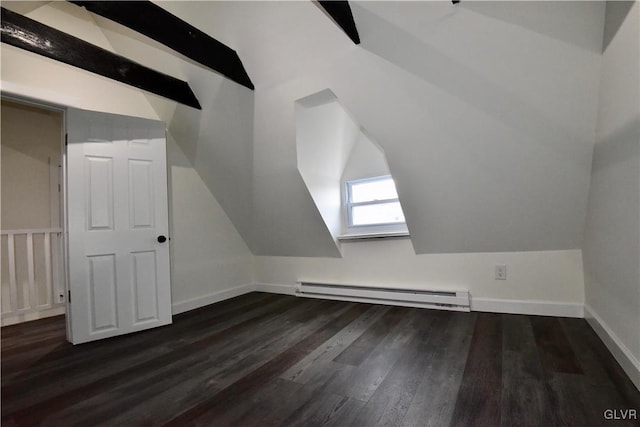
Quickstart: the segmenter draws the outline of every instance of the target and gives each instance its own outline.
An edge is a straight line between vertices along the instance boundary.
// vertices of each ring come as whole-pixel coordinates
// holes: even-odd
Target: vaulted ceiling
[[[388,2],[348,2],[360,45],[321,2],[162,1],[154,4],[236,52],[256,91],[163,44],[100,15],[66,2],[8,2],[2,6],[92,43],[189,84],[202,106],[202,112],[149,93],[142,94],[155,117],[167,121],[168,129],[255,254],[307,256],[340,256],[335,244],[296,167],[294,102],[329,88],[363,128],[384,149],[403,204],[414,248],[419,253],[573,249],[581,245],[591,164],[606,6],[603,2]],[[4,66],[3,75],[19,81],[21,77]]]

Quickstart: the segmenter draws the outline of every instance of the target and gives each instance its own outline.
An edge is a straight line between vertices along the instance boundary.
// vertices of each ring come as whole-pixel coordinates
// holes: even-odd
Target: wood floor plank
[[[220,415],[232,405],[235,400],[256,386],[276,378],[324,342],[340,331],[340,330],[366,312],[371,307],[364,304],[352,304],[350,308],[343,314],[293,346],[286,350],[246,376],[212,396],[203,402],[179,414],[164,425],[171,426],[180,426],[202,424],[207,425],[210,419]]]
[[[604,420],[604,410],[640,410],[640,394],[584,319],[562,319],[531,316],[449,312],[252,293],[176,316],[170,326],[78,346],[66,343],[63,317],[1,328],[1,417],[2,427],[62,426],[239,426],[244,427],[283,426],[494,426],[637,426],[640,421]]]
[[[32,425],[40,423],[47,417],[51,417],[64,408],[72,406],[89,396],[100,393],[110,388],[118,385],[121,381],[129,379],[133,375],[142,375],[146,372],[152,372],[174,361],[188,356],[199,349],[205,348],[215,343],[223,342],[226,338],[242,331],[248,331],[272,317],[283,313],[296,300],[283,300],[283,305],[253,317],[246,321],[213,334],[203,336],[199,339],[172,350],[160,353],[154,352],[147,354],[148,360],[144,360],[134,365],[122,364],[124,368],[102,374],[97,380],[78,386],[74,385],[65,392],[54,395],[48,399],[38,401],[14,412],[11,416],[21,424]],[[26,394],[27,399],[35,394],[26,390],[21,390],[21,397]],[[69,384],[68,378],[62,378],[63,382],[60,386]],[[56,387],[57,383],[52,383],[51,387]]]
[[[587,378],[593,386],[614,388],[628,408],[638,408],[638,417],[640,417],[640,393],[631,381],[589,324],[582,319],[576,319],[562,318],[560,322],[578,358]]]
[[[326,379],[329,374],[343,365],[333,363],[333,359],[341,353],[370,327],[375,322],[389,310],[389,306],[375,306],[331,338],[289,369],[283,373],[280,377],[285,380],[294,381],[303,384],[324,382],[321,379]]]
[[[218,414],[207,420],[208,425],[233,426],[280,426],[293,413],[312,399],[313,392],[301,384],[277,378],[255,391],[242,397],[250,401],[252,405],[237,406]]]
[[[2,328],[3,345],[0,351],[0,358],[2,359],[3,371],[11,372],[12,367],[15,363],[22,364],[25,358],[36,358],[48,353],[47,348],[54,348],[59,345],[66,335],[66,329],[64,321],[64,316],[56,316],[51,318],[54,321],[42,322],[41,320],[14,325]],[[18,326],[27,324],[31,323],[32,329],[18,328]],[[7,332],[5,329],[13,330],[15,332]],[[29,332],[36,329],[38,333]]]
[[[583,374],[582,369],[558,319],[553,317],[531,316],[531,322],[536,342],[543,366],[546,373],[550,373],[557,372],[573,374]]]
[[[28,385],[38,378],[43,376],[54,379],[68,378],[71,367],[84,372],[84,368],[97,365],[105,361],[110,361],[112,356],[121,354],[123,349],[133,352],[161,344],[167,346],[180,345],[188,340],[192,336],[196,337],[200,334],[204,326],[212,323],[217,325],[216,320],[230,318],[232,323],[241,321],[234,316],[238,314],[243,314],[257,308],[267,312],[275,306],[286,305],[286,301],[271,298],[266,300],[261,299],[248,306],[244,304],[247,299],[237,300],[237,306],[234,311],[226,311],[224,306],[214,312],[210,311],[195,310],[199,315],[182,315],[176,316],[170,330],[165,327],[105,340],[85,344],[79,347],[74,347],[62,339],[55,352],[50,353],[36,365],[30,365],[28,372],[20,371],[20,379]],[[3,379],[11,380],[11,371],[7,365],[9,361],[3,357],[2,361],[3,373]]]
[[[327,318],[344,310],[345,306],[337,305],[330,309],[326,307],[312,320],[296,326],[293,330],[288,322],[282,322],[271,330],[263,323],[259,336],[234,339],[240,345],[211,346],[199,357],[189,357],[150,374],[143,383],[132,381],[124,387],[119,387],[111,393],[105,393],[100,398],[88,403],[93,404],[95,408],[80,405],[73,410],[90,413],[81,420],[83,425],[94,425],[103,420],[111,419],[117,410],[122,414],[116,416],[115,421],[122,424],[137,424],[143,420],[135,417],[141,408],[155,408],[144,420],[153,425],[158,425],[171,419],[180,408],[193,406],[237,381],[281,352],[281,348],[287,348],[327,322]],[[302,310],[292,308],[287,314],[287,320],[295,319]],[[314,304],[306,304],[305,311]]]
[[[471,425],[494,426],[501,425],[502,358],[502,318],[499,314],[480,313],[477,318],[465,369],[452,418],[451,425],[463,427]]]
[[[12,381],[12,373],[18,370],[21,381],[28,387],[39,378],[45,376],[52,379],[69,381],[69,373],[75,371],[85,373],[88,368],[110,361],[114,355],[122,354],[124,348],[130,353],[135,353],[150,347],[154,347],[159,343],[168,346],[179,346],[192,336],[197,336],[206,325],[215,324],[219,320],[231,319],[231,322],[237,322],[236,314],[245,314],[255,309],[263,309],[266,313],[272,305],[280,305],[287,303],[273,295],[261,293],[253,293],[222,302],[215,310],[195,310],[174,317],[174,323],[169,329],[165,327],[105,340],[84,344],[80,347],[75,347],[61,339],[54,352],[46,353],[46,358],[39,356],[38,364],[18,353],[15,359],[2,358],[2,381],[9,380],[16,386],[18,382]],[[23,370],[28,365],[28,370]]]
[[[450,313],[449,323],[441,330],[432,329],[431,348],[431,357],[425,369],[421,372],[417,372],[421,382],[401,425],[412,426],[426,426],[433,427],[446,426],[450,424],[464,372],[474,328],[476,317],[475,313],[456,313]]]
[[[604,411],[608,409],[630,409],[629,407],[621,403],[616,396],[610,393],[610,388],[593,387],[589,384],[589,380],[583,375],[577,374],[567,374],[559,372],[553,372],[548,380],[550,403],[555,416],[555,421],[553,425],[562,426],[574,426],[597,427],[610,425],[621,426],[640,426],[640,420],[620,420],[610,421],[605,418]]]
[[[322,386],[322,391],[348,397],[367,402],[386,377],[398,359],[404,353],[408,351],[407,345],[419,332],[418,324],[421,320],[417,310],[408,308],[403,308],[395,312],[399,317],[391,330],[383,337],[379,343],[359,366],[345,365],[335,371],[334,375]]]
[[[174,345],[167,335],[169,328],[162,328],[131,335],[75,347],[67,343],[62,343],[61,352],[75,357],[60,356],[57,352],[27,370],[15,381],[3,388],[3,392],[11,397],[9,405],[2,410],[14,410],[24,408],[44,400],[53,393],[58,394],[81,387],[113,374],[121,369],[128,369],[153,358],[169,353],[192,341],[187,340],[184,333],[191,330],[193,315],[185,322],[176,320],[177,324],[171,327],[177,333],[175,337],[180,345]],[[257,307],[252,314],[243,314],[220,323],[216,327],[208,329],[208,333],[217,333],[229,327],[233,327],[259,315],[258,321],[269,315],[282,312],[295,300],[274,299],[272,304]],[[44,376],[49,382],[33,391],[33,383]],[[202,329],[192,336],[203,338]],[[95,367],[108,367],[107,371]],[[240,307],[245,307],[241,302]],[[5,376],[3,370],[3,381]]]
[[[502,315],[503,325],[502,385],[501,423],[505,427],[516,425],[530,425],[551,426],[555,423],[543,370],[529,318],[516,315]]]
[[[309,399],[280,424],[283,426],[292,427],[332,427],[330,426],[341,427],[354,425],[354,421],[364,405],[364,402],[343,396],[321,392],[314,391],[311,398]],[[314,390],[305,385],[303,390],[308,388]]]
[[[115,413],[143,404],[153,396],[167,389],[176,389],[185,385],[198,396],[217,390],[226,382],[231,382],[242,375],[242,371],[262,363],[271,354],[278,351],[283,346],[287,346],[287,340],[294,340],[299,336],[305,334],[306,329],[315,326],[312,321],[291,331],[290,319],[301,313],[299,309],[291,309],[283,316],[263,323],[261,332],[257,337],[251,329],[240,334],[231,341],[222,341],[203,349],[199,349],[187,356],[170,363],[145,375],[140,375],[110,392],[103,393],[97,398],[87,400],[81,404],[73,407],[73,412],[80,412],[84,414],[81,424],[90,425],[96,424],[102,418],[108,418]],[[61,424],[67,424],[62,417],[57,417]],[[154,417],[167,409],[163,406]],[[198,377],[198,381],[189,380]],[[179,398],[177,403],[182,403]]]
[[[417,328],[416,334],[406,346],[405,351],[398,359],[387,376],[373,394],[355,421],[355,425],[377,426],[382,425],[401,425],[420,384],[422,378],[415,373],[425,371],[433,354],[430,339],[446,328],[450,313],[434,311],[421,311],[417,313],[420,318]]]
[[[333,362],[355,366],[359,366],[363,360],[367,358],[375,347],[379,344],[381,339],[385,337],[394,327],[399,320],[406,314],[406,309],[398,307],[391,307],[378,321],[373,324],[350,345],[334,358]]]

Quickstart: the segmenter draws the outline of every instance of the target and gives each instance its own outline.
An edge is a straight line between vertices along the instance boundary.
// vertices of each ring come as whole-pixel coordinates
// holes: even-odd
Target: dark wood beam
[[[75,37],[11,11],[1,8],[1,41],[8,44],[100,75],[178,102],[197,109],[202,109],[198,101],[187,82],[172,77],[149,68]]]
[[[360,38],[355,23],[351,9],[348,1],[344,1],[322,0],[318,2],[327,13],[343,30],[355,44],[360,44]]]
[[[125,26],[152,39],[205,66],[250,89],[255,89],[239,57],[235,51],[227,46],[160,7],[148,1],[69,1],[75,4],[84,7],[89,11]]]

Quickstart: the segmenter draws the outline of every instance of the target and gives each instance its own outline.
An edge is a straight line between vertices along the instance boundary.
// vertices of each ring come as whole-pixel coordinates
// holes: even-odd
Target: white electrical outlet
[[[505,264],[496,264],[495,267],[495,280],[506,280],[507,278],[507,268]]]

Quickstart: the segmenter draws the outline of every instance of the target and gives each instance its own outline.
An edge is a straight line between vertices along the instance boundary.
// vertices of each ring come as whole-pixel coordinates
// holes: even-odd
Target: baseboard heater
[[[303,297],[330,299],[381,304],[463,311],[470,311],[469,291],[447,291],[403,289],[331,284],[327,284],[308,282],[298,282],[295,289],[296,296]]]

